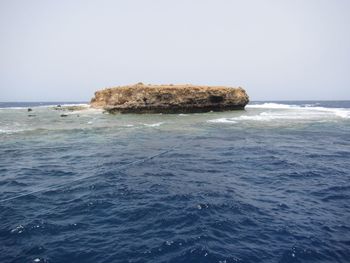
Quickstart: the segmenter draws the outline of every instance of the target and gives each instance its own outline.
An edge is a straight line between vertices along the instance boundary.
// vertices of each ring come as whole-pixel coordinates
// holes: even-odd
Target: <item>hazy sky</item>
[[[87,101],[92,97],[95,90],[110,86],[130,84],[140,82],[156,84],[179,83],[237,86],[245,87],[252,100],[350,99],[350,1],[346,0],[210,0],[130,0],[120,1],[30,0],[0,0],[0,101]]]

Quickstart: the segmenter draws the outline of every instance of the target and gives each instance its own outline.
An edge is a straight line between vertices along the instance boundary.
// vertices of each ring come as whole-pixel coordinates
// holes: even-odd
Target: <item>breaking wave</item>
[[[237,121],[235,120],[232,119],[234,118],[221,118],[217,119],[210,120],[207,122],[216,123],[237,123]]]
[[[144,126],[151,127],[158,127],[162,125],[163,124],[165,123],[163,122],[157,122],[159,123],[148,124],[144,124]]]
[[[247,105],[246,108],[249,109],[285,109],[289,110],[306,111],[312,111],[328,113],[332,113],[337,116],[344,118],[350,118],[350,109],[346,108],[332,108],[316,106],[316,105],[320,105],[318,103],[314,104],[306,104],[301,106],[299,105],[277,104],[279,103],[263,103],[265,104]]]
[[[247,105],[246,107],[247,111],[244,115],[232,117],[227,117],[210,120],[207,122],[214,123],[235,123],[239,121],[264,121],[287,120],[291,121],[295,120],[306,121],[330,121],[338,119],[350,119],[350,109],[346,108],[332,108],[317,106],[312,106],[316,104],[297,105],[293,105],[273,103],[262,103],[264,104]],[[264,111],[253,114],[260,110],[264,110]]]

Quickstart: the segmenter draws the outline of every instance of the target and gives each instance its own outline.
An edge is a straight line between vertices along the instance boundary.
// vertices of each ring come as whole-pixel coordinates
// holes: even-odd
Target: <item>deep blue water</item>
[[[70,114],[62,119],[60,113],[42,104],[0,104],[0,202],[0,262],[307,262],[350,262],[350,102],[254,102],[245,111],[181,115],[110,115],[90,110]],[[28,117],[28,111],[17,107],[33,107],[32,117]]]

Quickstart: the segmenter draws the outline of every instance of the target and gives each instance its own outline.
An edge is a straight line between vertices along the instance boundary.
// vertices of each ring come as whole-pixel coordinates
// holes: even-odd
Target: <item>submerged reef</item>
[[[110,113],[188,113],[233,110],[242,110],[249,101],[249,98],[244,89],[218,86],[175,85],[144,85],[142,82],[134,85],[122,86],[100,90],[96,92],[90,103],[91,107],[103,109]]]

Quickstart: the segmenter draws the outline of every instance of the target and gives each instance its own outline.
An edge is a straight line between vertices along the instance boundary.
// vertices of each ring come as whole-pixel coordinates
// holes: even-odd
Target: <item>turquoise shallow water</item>
[[[61,112],[43,104],[0,104],[0,262],[281,262],[348,262],[350,255],[350,102],[314,102],[258,102],[248,105],[245,111],[197,114],[155,115],[109,115],[93,109],[75,112],[64,112],[68,117],[60,117]],[[27,107],[34,110],[27,113]]]

